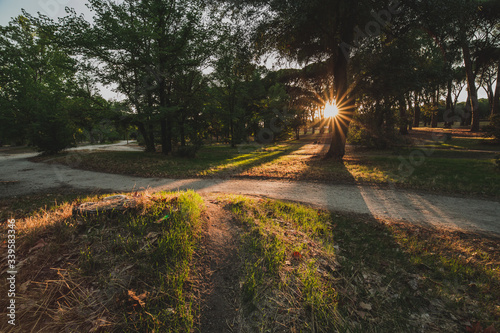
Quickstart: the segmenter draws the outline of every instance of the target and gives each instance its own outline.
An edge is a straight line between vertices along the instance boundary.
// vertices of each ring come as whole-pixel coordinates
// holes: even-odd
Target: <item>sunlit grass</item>
[[[283,322],[293,331],[349,331],[370,332],[431,330],[438,327],[441,332],[457,332],[465,329],[465,322],[479,321],[486,326],[498,320],[500,315],[495,300],[500,296],[499,279],[500,268],[498,244],[494,241],[456,233],[400,224],[384,224],[370,219],[328,213],[300,205],[270,200],[258,200],[237,196],[227,196],[221,199],[231,203],[231,210],[248,229],[243,236],[245,268],[243,274],[243,293],[247,308],[246,316],[259,322],[258,330],[272,330]],[[299,261],[293,258],[293,252],[301,253]]]
[[[146,177],[189,178],[222,177],[295,180],[300,181],[318,181],[341,184],[365,184],[394,185],[399,187],[437,192],[449,192],[472,195],[481,195],[500,198],[500,174],[495,167],[494,152],[475,152],[464,150],[436,149],[432,147],[399,148],[395,150],[377,151],[364,151],[351,149],[342,162],[322,159],[321,154],[325,152],[325,145],[310,144],[311,140],[295,142],[265,146],[248,146],[237,148],[221,145],[208,146],[201,149],[197,158],[190,159],[137,152],[94,152],[80,155],[81,163],[73,167],[98,171]],[[71,159],[64,155],[50,161],[52,163],[66,163]],[[460,142],[478,141],[480,139],[455,139]]]

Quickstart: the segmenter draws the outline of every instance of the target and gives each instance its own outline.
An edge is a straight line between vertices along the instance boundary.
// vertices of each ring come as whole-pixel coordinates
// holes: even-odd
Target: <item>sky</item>
[[[91,19],[92,15],[91,11],[86,6],[87,0],[0,0],[0,25],[4,26],[8,24],[12,17],[22,14],[21,9],[25,9],[28,13],[35,15],[39,12],[55,20],[60,17],[65,15],[65,6],[70,7],[75,9],[78,14],[83,14],[87,19]],[[104,98],[111,99],[119,98],[117,94],[110,89],[101,86],[101,93]],[[479,89],[478,92],[479,98],[487,98],[486,94],[483,89]],[[465,101],[467,97],[467,94],[465,88],[458,101]]]

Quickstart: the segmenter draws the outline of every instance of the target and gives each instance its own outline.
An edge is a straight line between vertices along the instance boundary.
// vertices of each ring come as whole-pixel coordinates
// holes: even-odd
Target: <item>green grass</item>
[[[299,148],[302,144],[290,143],[281,145],[267,146],[248,146],[237,148],[233,148],[223,145],[213,145],[204,147],[198,152],[197,157],[192,159],[173,156],[168,157],[158,153],[128,152],[89,152],[85,153],[77,152],[61,154],[61,156],[48,158],[39,157],[34,160],[41,160],[51,163],[58,163],[84,169],[137,176],[152,177],[186,178],[191,177],[221,177],[233,175],[261,164],[270,162]]]
[[[242,236],[244,269],[242,279],[242,299],[244,303],[246,318],[245,323],[255,331],[273,331],[278,327],[287,327],[290,332],[330,332],[338,328],[337,313],[337,294],[332,280],[321,275],[319,270],[322,265],[333,266],[333,248],[323,254],[324,259],[319,259],[319,245],[315,244],[314,238],[307,236],[306,232],[325,235],[328,231],[325,222],[326,215],[299,205],[289,205],[272,201],[257,202],[243,197],[232,197],[230,201],[230,208],[247,230]]]
[[[496,141],[492,138],[474,137],[468,138],[452,138],[451,140],[443,141],[438,141],[428,140],[416,146],[417,147],[424,148],[454,149],[452,150],[481,150],[495,152],[500,152],[500,147]]]
[[[397,150],[375,151],[351,150],[342,162],[321,159],[318,155],[317,145],[306,146],[311,138],[300,141],[262,147],[252,146],[238,149],[223,145],[206,146],[200,150],[197,158],[191,159],[138,152],[95,152],[64,155],[54,158],[36,158],[47,162],[67,164],[73,167],[105,172],[147,177],[188,178],[218,178],[231,177],[238,178],[313,181],[347,184],[381,184],[440,193],[453,193],[467,195],[477,195],[500,198],[500,173],[494,162],[495,152],[479,152],[460,149],[437,149],[433,147],[398,148]],[[466,145],[483,139],[464,139],[460,138],[449,141],[450,147],[459,144]],[[442,145],[449,143],[438,143]]]
[[[374,175],[378,175],[374,182],[386,183],[391,182],[397,185],[409,188],[440,192],[471,194],[500,197],[500,174],[495,165],[494,159],[490,158],[478,159],[464,158],[464,156],[456,156],[467,153],[450,153],[448,158],[444,157],[428,157],[411,159],[410,154],[402,154],[398,156],[383,156],[369,157],[364,164],[365,169],[356,170],[360,165],[347,165],[348,169],[357,171],[352,173],[358,181],[372,180]]]
[[[484,326],[500,326],[500,246],[497,238],[410,225],[382,222],[366,216],[333,213],[293,203],[226,195],[217,200],[241,227],[241,247],[238,251],[242,265],[239,294],[241,298],[240,326],[252,331],[323,332],[412,332],[419,331],[460,332],[477,322]],[[18,214],[17,255],[25,261],[17,276],[18,325],[9,332],[43,331],[166,332],[190,332],[197,327],[200,301],[193,292],[199,288],[191,277],[203,230],[204,199],[192,192],[173,194],[139,195],[138,207],[125,213],[85,217],[72,215],[72,206],[83,202],[99,200],[102,196],[89,196],[72,193],[36,210],[29,206]],[[44,206],[48,199],[42,197],[36,203]],[[0,293],[6,294],[5,284],[0,284]]]
[[[257,323],[255,331],[271,331],[284,325],[292,332],[402,332],[425,331],[456,332],[465,330],[466,324],[479,322],[485,326],[500,323],[500,275],[499,248],[497,240],[450,232],[397,224],[386,225],[370,219],[329,213],[298,205],[269,200],[256,200],[240,197],[229,197],[231,210],[248,229],[243,236],[245,268],[243,278],[243,294],[247,306],[246,319]],[[301,253],[300,259],[293,259],[293,252]]]

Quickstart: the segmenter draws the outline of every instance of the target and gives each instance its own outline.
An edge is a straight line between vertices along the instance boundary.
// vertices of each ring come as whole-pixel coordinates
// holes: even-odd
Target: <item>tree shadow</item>
[[[203,170],[197,173],[197,176],[209,176],[218,178],[239,177],[245,176],[245,173],[250,179],[253,175],[251,170],[267,164],[271,164],[281,158],[291,154],[300,149],[306,144],[302,142],[294,142],[292,143],[284,143],[271,146],[255,148],[244,146],[238,147],[238,151],[233,156],[219,161],[210,167]]]
[[[458,231],[452,232],[433,227],[428,227],[399,223],[387,223],[381,222],[370,216],[357,216],[332,213],[334,239],[339,248],[340,268],[336,274],[339,296],[339,311],[343,317],[356,317],[359,331],[368,332],[399,331],[437,331],[456,332],[465,330],[465,323],[481,322],[486,326],[498,320],[498,314],[494,310],[494,305],[500,294],[500,278],[492,265],[488,266],[487,261],[498,259],[498,239],[488,238]],[[477,253],[483,253],[482,259]],[[486,259],[486,253],[491,257]]]

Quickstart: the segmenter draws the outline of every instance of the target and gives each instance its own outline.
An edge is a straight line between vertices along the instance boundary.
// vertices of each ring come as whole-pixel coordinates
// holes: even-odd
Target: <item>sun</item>
[[[337,104],[334,102],[329,102],[325,105],[325,109],[324,114],[325,118],[332,118],[336,117],[339,113],[339,110]]]

